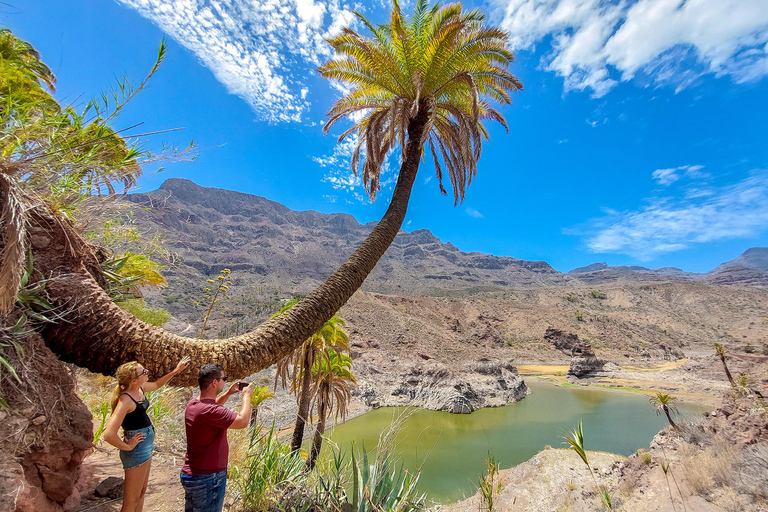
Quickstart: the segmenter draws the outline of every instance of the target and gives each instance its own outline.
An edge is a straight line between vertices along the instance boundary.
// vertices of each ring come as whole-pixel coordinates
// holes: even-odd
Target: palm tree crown
[[[430,6],[426,0],[418,0],[414,14],[408,19],[403,18],[398,1],[394,0],[390,24],[375,26],[359,13],[358,17],[372,33],[372,37],[364,37],[348,27],[338,36],[329,40],[339,57],[318,68],[322,76],[343,82],[352,90],[333,105],[324,129],[326,134],[339,119],[362,114],[362,118],[340,136],[340,141],[356,130],[358,139],[351,162],[353,171],[357,174],[362,151],[364,147],[363,182],[372,200],[379,188],[380,170],[389,151],[399,146],[404,154],[409,123],[421,109],[429,113],[421,144],[429,143],[441,192],[446,194],[442,179],[444,165],[452,185],[455,203],[463,200],[465,188],[475,175],[483,139],[489,135],[481,121],[488,119],[496,120],[507,128],[504,117],[487,103],[489,99],[505,104],[511,103],[510,91],[522,89],[522,85],[507,69],[514,57],[507,47],[508,35],[500,29],[484,27],[485,15],[477,10],[464,13],[460,3]]]

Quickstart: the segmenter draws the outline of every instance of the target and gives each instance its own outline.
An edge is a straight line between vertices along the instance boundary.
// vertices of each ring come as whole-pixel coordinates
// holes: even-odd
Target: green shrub
[[[566,300],[570,302],[574,302],[578,301],[578,296],[573,293],[569,293],[562,297]]]
[[[589,296],[596,299],[600,299],[602,300],[607,298],[607,294],[604,293],[596,290],[592,290],[591,292],[590,290]]]
[[[116,303],[117,305],[137,318],[147,323],[160,327],[166,323],[171,318],[171,314],[167,310],[160,308],[148,308],[145,303],[144,299],[135,298],[122,301]]]
[[[579,321],[584,321],[584,315],[581,311],[577,309],[578,310],[574,310],[574,314],[578,322]]]

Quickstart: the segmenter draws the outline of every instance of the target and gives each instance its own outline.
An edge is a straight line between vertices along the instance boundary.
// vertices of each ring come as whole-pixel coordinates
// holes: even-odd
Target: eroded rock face
[[[587,376],[593,376],[594,374],[603,370],[606,361],[596,357],[595,352],[589,344],[585,342],[578,342],[572,348],[572,358],[567,375],[572,377],[581,378]]]
[[[528,394],[529,390],[513,365],[509,362],[503,363],[483,359],[466,365],[457,369],[451,369],[442,363],[432,360],[410,365],[402,370],[399,374],[390,376],[379,375],[375,381],[361,382],[358,390],[359,396],[370,406],[413,406],[459,414],[468,414],[479,408],[503,406],[520,400]]]
[[[557,349],[568,355],[572,355],[574,345],[578,344],[579,340],[577,335],[573,333],[569,333],[562,330],[556,329],[549,327],[544,334],[544,340],[550,342]]]
[[[23,365],[18,361],[12,361],[22,380],[21,385],[5,378],[0,382],[0,391],[12,410],[0,412],[0,510],[20,512],[58,512],[71,509],[80,501],[76,487],[82,461],[92,451],[92,416],[75,392],[75,384],[65,365],[46,347],[36,334],[23,339],[24,353]]]

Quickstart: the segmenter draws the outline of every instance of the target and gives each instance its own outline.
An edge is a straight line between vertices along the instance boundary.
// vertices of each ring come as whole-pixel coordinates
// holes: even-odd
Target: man
[[[199,370],[198,381],[201,392],[200,396],[191,400],[187,405],[185,412],[187,447],[184,464],[181,470],[181,481],[185,491],[185,512],[221,512],[225,496],[229,447],[227,439],[227,429],[241,429],[247,427],[251,413],[251,400],[254,390],[254,383],[249,383],[242,394],[242,403],[238,414],[222,406],[229,397],[240,390],[240,382],[234,382],[225,393],[221,394],[226,386],[227,377],[222,366],[218,364],[206,364]]]

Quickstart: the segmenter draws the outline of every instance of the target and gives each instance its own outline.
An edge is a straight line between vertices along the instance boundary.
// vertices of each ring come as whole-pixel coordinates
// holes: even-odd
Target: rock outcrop
[[[70,509],[79,503],[80,497],[76,486],[82,461],[92,450],[92,416],[75,392],[75,382],[66,367],[45,345],[37,334],[31,334],[20,341],[24,350],[23,360],[17,355],[8,357],[21,378],[19,383],[5,373],[0,381],[0,393],[10,406],[10,410],[0,410],[0,423],[2,430],[0,437],[0,510],[19,512],[59,512]]]
[[[357,392],[362,400],[369,406],[412,406],[460,414],[468,414],[480,408],[503,406],[520,400],[528,394],[529,390],[515,368],[511,363],[500,363],[484,359],[466,365],[458,369],[452,369],[438,361],[429,361],[404,368],[399,374],[390,376],[378,375],[376,379],[360,383]]]
[[[544,340],[550,343],[557,349],[569,356],[573,356],[573,347],[579,343],[579,339],[577,335],[573,333],[566,332],[562,330],[556,329],[549,327],[544,334]]]
[[[579,342],[572,347],[572,357],[567,375],[576,378],[582,378],[588,376],[594,376],[595,373],[602,371],[606,361],[596,357],[595,353],[589,343],[583,342]]]

